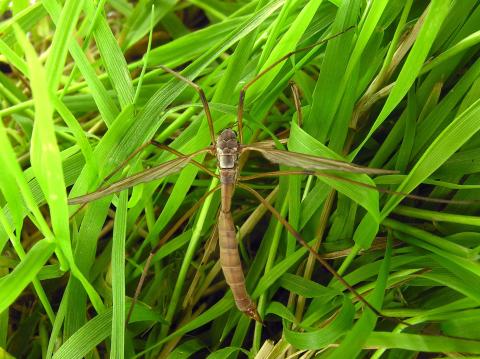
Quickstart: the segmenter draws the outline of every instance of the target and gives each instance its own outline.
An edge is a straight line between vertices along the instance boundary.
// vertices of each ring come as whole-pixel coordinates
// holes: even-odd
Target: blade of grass
[[[62,163],[55,135],[52,116],[53,110],[49,99],[45,73],[35,52],[24,33],[17,27],[17,38],[25,53],[31,76],[30,80],[35,106],[35,123],[32,135],[31,156],[32,167],[44,194],[50,210],[54,239],[58,247],[56,252],[63,270],[70,268],[72,272],[82,283],[90,297],[97,311],[102,311],[104,307],[97,293],[79,271],[74,261],[69,234],[67,200],[64,181]]]
[[[46,78],[48,85],[48,90],[52,92],[57,90],[64,67],[65,62],[67,55],[69,43],[75,29],[84,0],[77,1],[75,0],[67,0],[63,6],[52,42],[49,55],[45,66],[46,72]]]
[[[54,251],[56,246],[53,242],[45,238],[44,240],[38,241],[28,252],[24,258],[15,268],[12,272],[0,280],[0,290],[3,294],[0,298],[0,312],[7,310],[12,303],[17,299],[20,294],[30,282],[34,281],[37,274],[44,264],[50,258]]]
[[[118,113],[117,107],[101,82],[92,66],[88,61],[82,49],[74,39],[70,39],[69,47],[69,51],[90,89],[103,119],[107,125],[110,125],[114,120]],[[54,0],[47,0],[41,3],[48,12],[53,21],[56,22],[60,21],[61,9],[58,3]]]
[[[94,4],[87,0],[84,4],[84,9],[87,15],[93,20],[95,19],[95,26],[92,30],[100,53],[100,57],[104,65],[108,75],[109,80],[115,90],[122,109],[133,103],[134,93],[133,83],[130,76],[125,58],[104,16],[95,17],[96,11]]]
[[[375,131],[383,122],[394,109],[406,94],[420,72],[424,62],[439,30],[450,9],[450,3],[442,0],[434,0],[430,3],[428,14],[409,55],[397,79],[393,88],[388,97],[386,102],[377,118],[371,128],[368,134],[359,146],[349,156],[352,160],[364,146],[371,137]]]
[[[480,354],[480,346],[477,341],[466,340],[441,336],[435,336],[416,334],[399,333],[377,332],[372,332],[365,342],[365,347],[386,348],[396,348],[418,352],[418,351],[423,352],[441,353],[450,352],[466,352],[474,354]]]
[[[125,312],[126,308],[125,303],[125,251],[127,211],[127,191],[123,191],[120,195],[119,201],[117,207],[114,226],[112,252],[112,288],[113,306],[112,329],[111,358],[124,358],[125,350]]]

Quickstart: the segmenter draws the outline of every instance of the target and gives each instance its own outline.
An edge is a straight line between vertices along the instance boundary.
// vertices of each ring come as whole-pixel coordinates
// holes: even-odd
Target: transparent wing
[[[273,149],[269,149],[264,146],[259,146],[255,145],[247,145],[242,147],[243,151],[248,150],[260,152],[266,159],[272,162],[293,167],[297,167],[312,170],[332,170],[353,173],[376,174],[386,174],[399,173],[396,171],[387,170],[381,169],[371,168],[360,166],[346,162],[315,156],[308,155],[296,152]]]
[[[255,144],[242,146],[242,148],[251,147],[259,148],[267,150],[274,149],[275,149],[276,144],[275,141],[271,140],[267,140],[263,141],[256,142],[254,143]],[[288,138],[283,138],[278,140],[281,144],[287,144],[288,140]]]
[[[155,180],[178,172],[186,166],[190,161],[192,157],[182,157],[164,163],[160,165],[123,179],[116,182],[107,187],[85,195],[73,198],[68,201],[69,204],[80,204],[92,201],[123,190],[134,186],[138,184]]]

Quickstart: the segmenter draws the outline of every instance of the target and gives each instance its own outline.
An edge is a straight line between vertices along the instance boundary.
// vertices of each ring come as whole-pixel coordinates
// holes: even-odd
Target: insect
[[[241,155],[249,151],[254,151],[258,152],[271,162],[292,167],[302,168],[302,171],[282,171],[265,174],[264,176],[298,174],[316,174],[320,171],[327,171],[368,174],[372,175],[393,173],[396,171],[368,168],[345,162],[288,151],[271,148],[262,143],[248,144],[243,144],[243,117],[245,94],[248,88],[271,69],[295,53],[321,44],[317,43],[309,47],[297,50],[284,56],[265,69],[243,87],[241,91],[237,114],[238,134],[230,128],[224,129],[216,139],[213,122],[208,102],[202,89],[193,82],[167,67],[161,66],[162,69],[189,85],[198,92],[203,105],[209,128],[212,145],[191,154],[185,155],[154,141],[148,143],[175,154],[176,158],[114,183],[89,194],[74,198],[69,200],[69,204],[83,204],[123,190],[139,184],[161,178],[179,172],[188,164],[193,164],[209,174],[220,179],[220,186],[211,191],[208,195],[220,188],[221,194],[221,205],[218,218],[218,229],[220,252],[220,260],[224,276],[232,292],[237,308],[251,318],[257,321],[262,321],[254,303],[247,291],[238,248],[234,224],[231,211],[233,194],[236,185],[248,191],[258,198],[277,218],[297,240],[311,252],[319,262],[323,265],[353,293],[361,301],[373,310],[372,306],[366,301],[322,258],[314,251],[282,216],[252,188],[242,183],[238,173],[238,160]],[[194,159],[198,154],[209,153],[216,157],[219,175],[212,172]],[[301,111],[298,99],[298,94],[294,90],[295,105],[300,119]],[[132,154],[127,161],[142,149],[145,145]],[[321,41],[324,42],[343,33],[343,32]],[[148,259],[144,275],[149,263]]]

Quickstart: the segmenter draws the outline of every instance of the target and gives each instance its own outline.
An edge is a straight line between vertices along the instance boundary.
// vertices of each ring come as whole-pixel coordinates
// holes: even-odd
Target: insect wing
[[[263,146],[249,145],[243,147],[243,150],[250,150],[260,152],[265,158],[274,163],[285,165],[293,167],[298,167],[310,170],[330,170],[353,173],[376,174],[387,174],[398,173],[395,171],[364,167],[341,161],[315,156],[308,155],[296,152],[273,149],[268,149]]]
[[[254,148],[258,148],[262,149],[267,150],[275,149],[275,145],[276,145],[275,141],[271,140],[267,140],[263,141],[256,142],[252,145],[246,145],[241,148],[243,148],[249,150],[251,149],[254,150]],[[288,138],[281,138],[283,139],[278,139],[278,142],[284,145],[288,144]]]
[[[67,202],[72,205],[86,203],[132,187],[138,184],[155,180],[178,172],[186,166],[190,162],[191,158],[189,157],[182,157],[167,162],[158,166],[153,167],[144,171],[118,181],[105,188],[96,191],[89,194],[73,198]]]

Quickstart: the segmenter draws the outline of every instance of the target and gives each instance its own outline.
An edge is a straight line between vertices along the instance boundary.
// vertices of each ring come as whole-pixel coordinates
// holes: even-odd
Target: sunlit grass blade
[[[52,92],[57,90],[58,84],[63,71],[65,61],[67,56],[68,46],[80,14],[84,1],[69,0],[65,4],[60,15],[60,20],[57,25],[57,30],[52,41],[50,55],[45,66],[46,70],[46,77],[49,86],[48,90]]]
[[[28,42],[26,37],[18,28],[17,37],[24,50],[29,68],[32,86],[33,97],[36,109],[35,116],[35,124],[32,135],[31,157],[32,167],[39,182],[49,207],[54,237],[49,239],[55,239],[57,253],[64,270],[70,268],[73,274],[78,277],[89,294],[96,309],[100,312],[104,307],[98,295],[91,285],[77,268],[73,256],[70,240],[69,222],[64,179],[61,159],[53,125],[53,109],[50,102],[45,73],[33,48]]]
[[[53,231],[63,257],[64,255],[71,266],[73,263],[73,256],[71,251],[69,230],[68,225],[68,213],[66,203],[66,196],[60,154],[55,135],[53,124],[53,109],[48,95],[49,91],[46,85],[46,74],[32,46],[26,40],[26,36],[19,31],[17,37],[24,50],[29,68],[30,77],[35,107],[35,123],[32,135],[32,145],[30,150],[31,156],[32,167],[43,191],[52,216],[52,223]],[[66,263],[63,263],[66,270]]]
[[[80,71],[84,77],[90,89],[104,121],[109,125],[112,123],[118,113],[118,109],[114,102],[111,98],[106,89],[97,76],[94,69],[87,59],[81,48],[76,41],[70,39],[69,48],[69,52],[74,59]],[[48,0],[42,3],[42,4],[49,13],[55,23],[56,22],[60,21],[60,15],[61,9],[58,3],[52,0]]]
[[[480,130],[480,125],[477,120],[480,115],[480,100],[478,100],[456,118],[431,144],[414,166],[409,174],[398,188],[399,191],[409,192],[430,176],[437,169],[454,153],[474,135]],[[402,199],[392,197],[385,206],[382,211],[382,215],[386,216]]]
[[[350,156],[354,158],[379,126],[393,110],[405,95],[410,87],[413,83],[420,71],[436,36],[442,24],[450,9],[450,3],[440,0],[433,0],[429,7],[427,16],[414,45],[404,65],[386,102],[376,120],[365,139]]]

